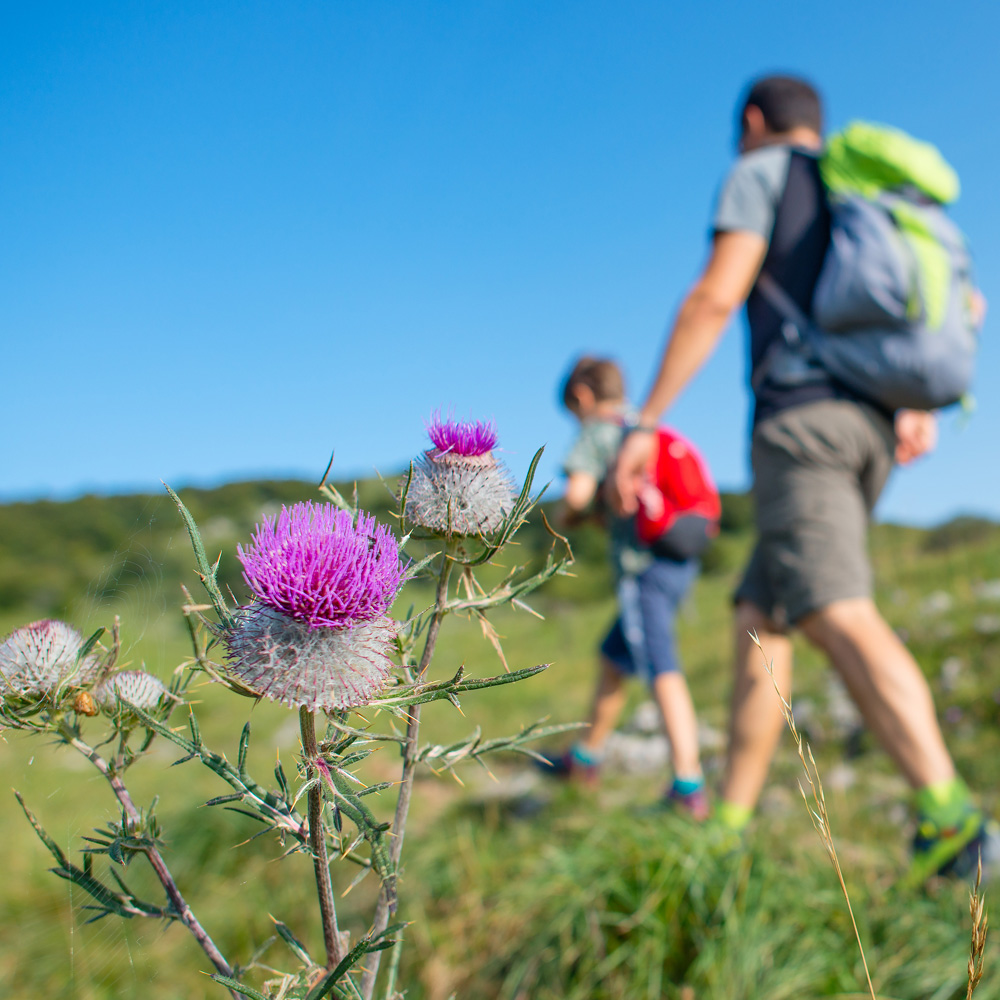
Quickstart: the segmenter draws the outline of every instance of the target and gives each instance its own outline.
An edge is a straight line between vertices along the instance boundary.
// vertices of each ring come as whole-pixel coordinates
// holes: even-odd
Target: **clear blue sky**
[[[1000,138],[995,65],[1000,9],[996,4],[736,2],[389,2],[162,2],[6,4],[0,17],[0,331],[4,376],[0,404],[0,499],[53,496],[272,475],[319,476],[332,449],[340,476],[395,470],[426,445],[423,422],[437,407],[496,419],[508,463],[521,474],[537,445],[547,444],[542,477],[554,477],[574,427],[555,405],[555,386],[573,355],[587,349],[620,358],[637,397],[647,389],[670,317],[704,257],[710,204],[732,152],[734,102],[747,78],[770,69],[805,72],[822,86],[833,127],[857,116],[889,122],[939,144],[961,175],[965,192],[954,213],[972,241],[983,288],[996,307],[981,352],[977,415],[963,428],[949,416],[936,457],[896,477],[880,515],[926,523],[965,509],[1000,514],[1000,349],[996,336]],[[742,320],[670,416],[702,445],[723,486],[747,485]]]

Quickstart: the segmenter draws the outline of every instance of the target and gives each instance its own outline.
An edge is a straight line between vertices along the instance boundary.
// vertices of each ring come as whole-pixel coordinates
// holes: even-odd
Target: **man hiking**
[[[917,883],[937,873],[968,876],[982,852],[984,867],[1000,868],[1000,836],[979,810],[953,764],[938,725],[930,689],[915,660],[875,607],[867,548],[868,518],[895,462],[906,463],[932,449],[936,440],[936,420],[930,413],[879,406],[811,362],[794,378],[783,378],[774,363],[775,345],[788,339],[789,312],[811,316],[814,290],[830,243],[831,209],[818,161],[823,148],[821,100],[814,87],[799,78],[772,76],[753,82],[739,108],[739,156],[723,184],[714,213],[710,259],[677,312],[652,389],[638,415],[638,426],[622,443],[613,480],[618,504],[625,514],[636,510],[635,488],[649,460],[656,423],[709,356],[735,310],[746,303],[754,403],[752,453],[758,541],[735,596],[735,673],[727,766],[715,816],[730,829],[742,830],[755,807],[784,725],[777,696],[751,633],[757,635],[783,693],[791,690],[792,648],[788,629],[797,628],[830,659],[873,732],[914,789],[918,822],[910,879]],[[769,281],[791,304],[786,309],[765,286]]]

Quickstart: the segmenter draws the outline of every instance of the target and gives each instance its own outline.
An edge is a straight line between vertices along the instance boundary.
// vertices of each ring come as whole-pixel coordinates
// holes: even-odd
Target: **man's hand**
[[[896,446],[895,459],[899,465],[905,465],[930,452],[936,446],[938,435],[937,417],[932,412],[903,409],[896,412],[895,419]]]
[[[619,514],[630,515],[638,510],[638,493],[647,479],[647,471],[654,454],[657,439],[656,434],[642,431],[634,431],[626,436],[621,446],[612,475],[608,477],[608,499],[612,506]]]

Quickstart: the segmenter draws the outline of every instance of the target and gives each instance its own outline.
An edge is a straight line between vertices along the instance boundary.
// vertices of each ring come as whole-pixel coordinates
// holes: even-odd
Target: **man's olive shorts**
[[[812,612],[840,599],[872,596],[872,574],[867,551],[867,528],[871,511],[888,478],[894,460],[895,438],[892,423],[872,407],[844,400],[823,400],[784,410],[758,424],[752,438],[752,458],[758,541],[734,600],[752,602],[778,624],[792,624]]]

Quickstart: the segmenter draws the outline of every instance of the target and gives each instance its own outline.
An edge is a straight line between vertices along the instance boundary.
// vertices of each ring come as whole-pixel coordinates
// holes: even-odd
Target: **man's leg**
[[[868,597],[836,601],[808,615],[797,623],[808,639],[825,652],[840,675],[872,731],[915,789],[952,780],[955,776],[955,769],[940,731],[929,686],[912,656]]]
[[[778,629],[758,606],[742,600],[735,607],[735,674],[731,708],[728,755],[719,811],[721,820],[733,826],[742,826],[750,816],[764,785],[771,762],[784,726],[779,699],[774,687],[776,682],[785,699],[790,699],[792,668],[792,648],[790,638]],[[774,680],[765,667],[765,658],[772,665]],[[752,631],[759,638],[761,649],[750,637]]]
[[[1000,833],[976,806],[965,783],[958,777],[938,726],[931,693],[916,662],[867,597],[837,600],[806,616],[798,623],[808,638],[826,652],[876,736],[914,788],[918,816],[909,881],[917,885],[936,873],[972,877],[981,858],[987,880],[1000,873]]]

